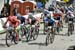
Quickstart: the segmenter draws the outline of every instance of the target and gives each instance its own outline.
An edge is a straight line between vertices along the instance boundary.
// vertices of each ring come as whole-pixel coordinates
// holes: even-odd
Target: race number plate
[[[69,21],[69,23],[72,23],[72,21]]]
[[[35,25],[32,25],[32,27],[35,27]]]
[[[52,27],[53,26],[49,26],[47,27],[51,29]]]
[[[27,29],[30,25],[28,24],[24,26],[26,26]]]

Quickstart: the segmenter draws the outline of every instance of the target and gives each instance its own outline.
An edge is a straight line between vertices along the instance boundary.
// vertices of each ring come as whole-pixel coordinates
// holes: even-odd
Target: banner
[[[64,2],[69,2],[69,0],[64,0]]]

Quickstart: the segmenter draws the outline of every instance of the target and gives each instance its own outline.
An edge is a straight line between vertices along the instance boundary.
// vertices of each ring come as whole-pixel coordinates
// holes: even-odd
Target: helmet
[[[51,13],[47,14],[47,16],[50,20],[51,17],[51,14],[49,14]]]
[[[20,19],[21,18],[21,14],[19,12],[17,15],[17,19]]]
[[[18,12],[17,17],[21,17],[21,14],[19,13]]]
[[[68,11],[68,14],[71,14],[71,11]]]
[[[46,10],[44,11],[44,15],[46,15],[50,13],[48,12],[50,11]]]
[[[28,17],[29,18],[33,18],[33,14],[31,12]]]

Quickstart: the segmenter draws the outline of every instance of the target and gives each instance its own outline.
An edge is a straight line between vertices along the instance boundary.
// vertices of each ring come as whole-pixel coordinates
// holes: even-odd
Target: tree
[[[7,4],[9,4],[9,0],[7,0]]]
[[[6,0],[8,2],[3,4],[6,6],[6,7],[9,14],[10,14],[10,8],[9,1],[11,0]],[[4,0],[4,1],[5,1],[5,0]]]
[[[36,2],[42,2],[45,7],[46,2],[50,1],[48,0],[36,0]]]
[[[42,2],[45,6],[46,2],[50,1],[48,0],[37,0],[37,2]]]

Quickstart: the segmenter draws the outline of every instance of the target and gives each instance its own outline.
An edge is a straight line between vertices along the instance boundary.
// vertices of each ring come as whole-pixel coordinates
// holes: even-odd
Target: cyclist
[[[53,27],[55,22],[56,22],[52,16],[51,18],[51,14],[44,13],[46,14],[43,15],[45,15],[44,19],[45,27],[47,26],[52,26]],[[52,31],[54,31],[53,29]],[[45,29],[46,29],[47,28],[45,28]]]
[[[26,29],[25,24],[26,26],[26,18],[24,17],[19,13],[17,15],[17,19],[21,20],[20,21],[20,28],[23,28],[23,25]],[[26,33],[26,31],[23,32]],[[25,34],[20,34],[23,35]]]
[[[14,27],[14,28],[16,35],[16,41],[20,40],[19,39],[19,35],[16,29],[20,22],[17,18],[16,16],[9,16],[6,21],[4,25],[4,28],[8,22],[9,23],[9,27],[12,27],[10,26]]]
[[[21,24],[25,25],[26,24],[25,21],[26,21],[25,17],[23,17],[19,12],[17,15],[17,19],[21,20],[20,21],[20,25]]]
[[[67,14],[68,22],[71,21],[72,21],[73,29],[74,32],[74,23],[73,25],[74,14],[70,11],[68,11]]]
[[[38,19],[35,18],[32,13],[30,13],[27,20],[29,21],[27,22],[31,25],[35,25],[39,24],[39,23]]]
[[[59,9],[57,11],[56,9],[53,13],[54,19],[58,21],[57,27],[61,27],[60,28],[63,26],[62,19],[62,14],[61,16],[62,13]]]

